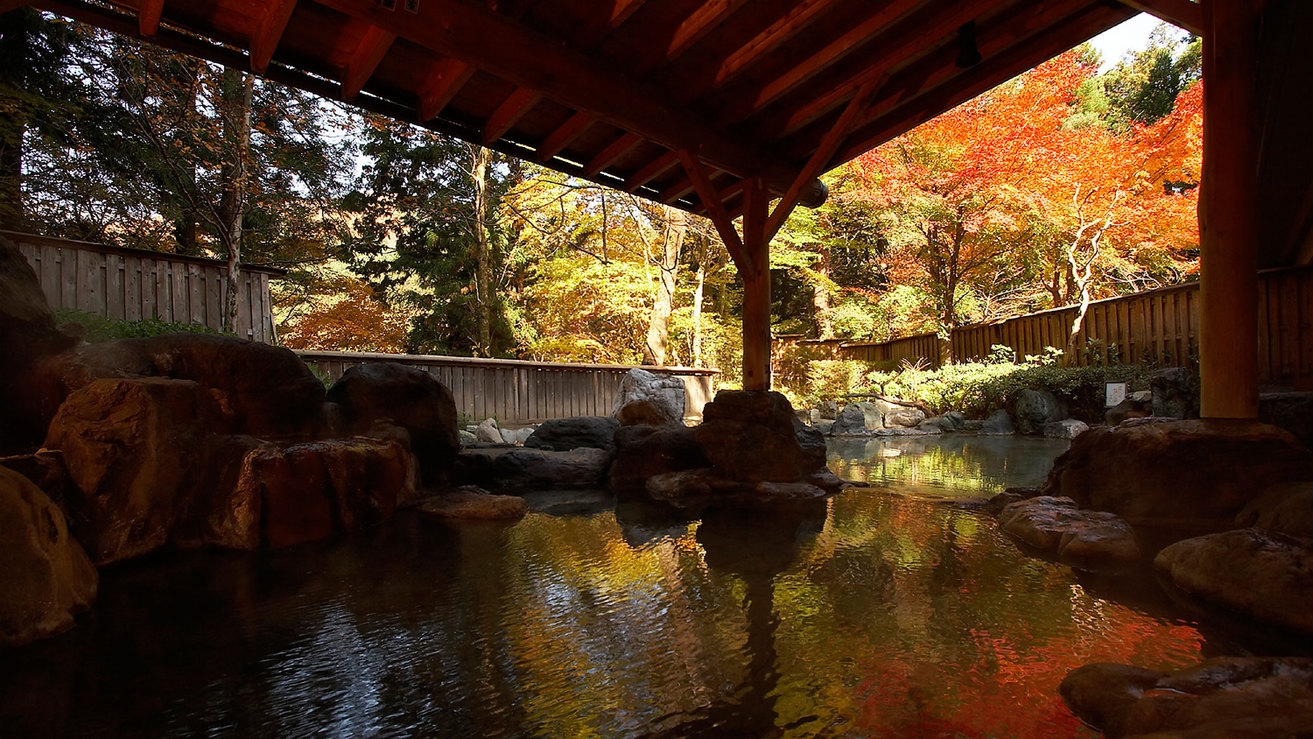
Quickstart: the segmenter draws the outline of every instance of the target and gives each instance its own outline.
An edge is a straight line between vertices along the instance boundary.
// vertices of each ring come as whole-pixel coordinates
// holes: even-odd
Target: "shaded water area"
[[[938,443],[905,439],[875,443],[873,460],[866,444],[835,444],[830,461],[838,473],[874,482],[815,505],[772,515],[710,510],[699,521],[682,521],[643,505],[583,494],[530,495],[534,512],[516,526],[432,522],[403,512],[385,527],[333,543],[257,555],[209,552],[154,558],[107,570],[96,611],[69,636],[0,657],[0,734],[55,736],[753,736],[1097,736],[1068,714],[1055,689],[1069,669],[1091,661],[1116,661],[1163,669],[1193,664],[1210,645],[1191,622],[1175,620],[1151,589],[1114,592],[1078,578],[1066,567],[1022,556],[978,506],[966,504],[1010,485],[1038,483],[1065,442],[947,436]]]

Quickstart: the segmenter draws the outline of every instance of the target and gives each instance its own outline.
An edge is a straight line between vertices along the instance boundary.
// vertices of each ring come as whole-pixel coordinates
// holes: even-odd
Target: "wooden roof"
[[[615,188],[696,212],[706,212],[679,157],[682,150],[702,160],[730,213],[740,209],[743,179],[761,177],[775,194],[784,194],[800,172],[824,172],[1136,14],[1136,8],[1108,0],[465,0],[37,0],[37,7],[223,64],[247,68],[272,79],[434,129]],[[959,68],[959,55],[967,35],[973,35],[980,63]],[[825,198],[820,182],[805,180],[802,204],[817,205]],[[1150,0],[1153,5],[1179,6],[1196,15],[1198,6],[1182,0]]]

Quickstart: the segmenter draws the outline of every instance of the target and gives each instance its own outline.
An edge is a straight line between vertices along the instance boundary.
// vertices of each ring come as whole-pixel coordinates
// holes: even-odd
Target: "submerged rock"
[[[1040,496],[1007,504],[998,515],[999,525],[1005,532],[1033,548],[1046,553],[1063,563],[1078,569],[1092,571],[1115,571],[1124,569],[1140,560],[1141,554],[1132,529],[1127,523],[1111,513],[1080,510],[1072,499]]]
[[[65,631],[73,626],[76,614],[90,607],[96,596],[99,575],[80,545],[69,535],[64,514],[40,489],[20,474],[0,466],[0,648],[18,646]]]
[[[349,434],[388,438],[379,432],[380,421],[406,429],[410,449],[418,462],[423,482],[434,487],[445,483],[461,443],[457,433],[457,413],[453,396],[448,389],[428,373],[416,368],[391,362],[362,364],[348,369],[327,393],[327,400],[339,406],[345,431]]]
[[[1313,635],[1313,541],[1251,529],[1241,529],[1183,540],[1164,548],[1156,557],[1154,565],[1173,585],[1188,595],[1262,621]]]
[[[524,517],[528,511],[527,502],[519,496],[497,495],[473,486],[467,486],[453,490],[444,492],[421,503],[418,509],[421,514],[438,518],[515,521]]]
[[[1255,738],[1304,736],[1313,724],[1313,658],[1225,657],[1210,659],[1194,667],[1168,673],[1109,663],[1094,663],[1071,671],[1058,688],[1065,702],[1078,717],[1112,737],[1149,735],[1183,737],[1232,737]]]

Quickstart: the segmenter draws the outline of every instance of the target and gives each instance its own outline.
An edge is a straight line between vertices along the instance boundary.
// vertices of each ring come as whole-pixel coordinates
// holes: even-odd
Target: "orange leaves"
[[[306,312],[289,320],[281,329],[282,344],[288,348],[336,351],[364,351],[390,353],[405,353],[409,317],[378,301],[369,286],[361,280],[343,276],[330,280],[330,289],[340,297],[332,302],[326,301],[316,305]]]

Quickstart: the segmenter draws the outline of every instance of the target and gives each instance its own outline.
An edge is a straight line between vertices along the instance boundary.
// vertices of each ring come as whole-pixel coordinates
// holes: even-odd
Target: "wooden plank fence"
[[[1123,363],[1150,362],[1165,366],[1189,366],[1197,361],[1200,302],[1197,282],[1092,302],[1078,334],[1071,359],[1081,366],[1111,359]],[[1292,267],[1260,272],[1259,313],[1259,379],[1266,383],[1302,387],[1313,386],[1313,267]],[[1069,332],[1078,310],[1074,305],[1026,315],[954,329],[950,341],[952,362],[965,362],[986,358],[995,344],[1010,347],[1019,360],[1027,355],[1041,355],[1047,347],[1066,349]],[[844,344],[839,347],[839,357],[875,361],[924,358],[930,366],[939,366],[936,358],[942,355],[932,341],[932,334],[873,344]]]
[[[476,421],[490,416],[507,426],[535,424],[546,420],[578,416],[609,415],[623,379],[632,367],[621,365],[578,364],[423,355],[401,355],[349,352],[297,351],[298,355],[310,366],[336,380],[350,367],[373,362],[394,362],[420,368],[442,382],[453,394],[457,409]],[[700,422],[703,406],[712,399],[714,377],[718,370],[678,367],[641,367],[652,372],[680,377],[685,384],[686,422]]]
[[[222,261],[5,231],[0,234],[14,242],[31,265],[52,308],[71,309],[122,320],[135,321],[153,319],[169,322],[201,324],[217,330],[222,327],[221,304],[227,285],[227,264]],[[281,270],[243,264],[239,297],[236,335],[269,344],[276,343],[269,286],[270,277],[284,274]]]

